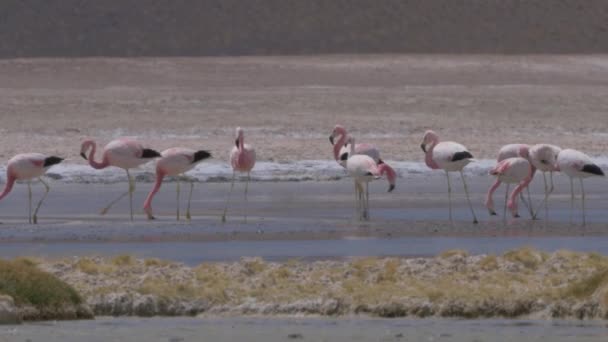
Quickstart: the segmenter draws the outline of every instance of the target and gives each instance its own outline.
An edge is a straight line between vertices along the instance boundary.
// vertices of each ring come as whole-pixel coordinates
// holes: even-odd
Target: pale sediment
[[[112,259],[97,258],[76,258],[59,261],[41,261],[39,266],[75,287],[80,292],[96,315],[135,316],[174,315],[310,315],[333,316],[359,314],[383,317],[510,317],[608,319],[608,256],[560,251],[550,254],[528,249],[520,249],[500,256],[486,255],[470,256],[463,252],[452,252],[433,258],[359,258],[345,261],[285,262],[266,262],[257,258],[249,258],[236,262],[209,263],[191,267],[176,263],[120,257]]]

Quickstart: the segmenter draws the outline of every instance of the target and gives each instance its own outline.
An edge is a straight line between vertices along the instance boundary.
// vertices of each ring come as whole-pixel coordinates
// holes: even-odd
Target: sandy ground
[[[0,147],[0,159],[6,160],[16,153],[30,151],[53,153],[78,159],[79,143],[84,136],[91,136],[103,143],[122,135],[137,136],[149,146],[159,150],[178,145],[209,149],[219,158],[224,158],[233,144],[234,126],[244,126],[248,142],[256,144],[260,160],[332,159],[327,137],[336,123],[344,124],[362,141],[378,144],[388,160],[420,160],[419,142],[425,129],[435,129],[446,139],[459,141],[468,146],[476,157],[492,159],[500,145],[516,142],[551,142],[566,147],[578,148],[593,154],[605,154],[608,149],[608,122],[605,117],[608,106],[608,56],[521,56],[371,55],[363,56],[257,57],[246,58],[24,59],[0,61]]]

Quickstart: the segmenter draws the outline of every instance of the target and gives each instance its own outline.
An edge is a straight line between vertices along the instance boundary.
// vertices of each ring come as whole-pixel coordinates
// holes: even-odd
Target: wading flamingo
[[[346,167],[346,162],[351,154],[351,150],[349,146],[349,136],[345,128],[340,125],[336,125],[329,138],[330,142],[333,146],[333,152],[335,160],[343,167]],[[386,165],[384,168],[391,171],[387,171],[387,179],[389,184],[395,184],[396,179],[396,174],[394,170],[380,158],[380,152],[373,144],[355,144],[355,154],[367,155],[372,158],[377,165]]]
[[[250,145],[244,143],[244,133],[242,128],[238,127],[236,130],[236,137],[235,144],[236,146],[231,149],[230,156],[231,165],[233,169],[233,173],[231,185],[223,214],[221,218],[222,222],[226,222],[226,215],[235,180],[236,172],[246,172],[247,176],[244,194],[245,202],[245,215],[244,213],[245,223],[247,220],[247,202],[248,184],[250,180],[250,173],[254,166],[256,161],[256,156],[255,149]]]
[[[579,151],[571,149],[564,149],[558,155],[557,164],[559,171],[568,175],[570,179],[571,199],[571,204],[570,221],[573,222],[574,200],[574,190],[573,179],[577,177],[580,181],[580,184],[582,196],[582,223],[584,227],[586,225],[585,204],[585,192],[582,179],[594,176],[604,176],[604,173],[600,167],[594,163],[589,156]]]
[[[509,208],[513,217],[519,218],[517,201],[517,197],[528,185],[530,180],[533,176],[533,168],[527,159],[520,157],[516,157],[512,158],[508,158],[501,161],[490,171],[490,174],[496,176],[500,182],[506,183],[505,202],[503,213],[503,220],[506,224],[506,209]],[[509,184],[518,184],[509,198]]]
[[[389,174],[394,171],[385,164],[378,165],[371,157],[361,154],[356,154],[354,150],[355,142],[354,138],[350,138],[350,156],[347,160],[346,165],[347,172],[353,177],[355,186],[356,210],[359,220],[369,220],[369,191],[368,186],[370,181],[385,174],[389,177]],[[393,179],[389,186],[388,192],[391,192],[395,187],[394,178],[395,180],[394,174],[389,178]],[[365,189],[363,189],[363,184],[365,184]]]
[[[28,187],[28,202],[29,200],[28,223],[37,224],[37,214],[50,189],[49,185],[41,178],[51,166],[61,163],[64,159],[56,156],[48,156],[38,153],[26,153],[16,155],[8,161],[7,170],[7,179],[5,187],[3,191],[0,195],[0,200],[7,196],[13,188],[15,181],[20,180],[26,180]],[[39,201],[32,215],[32,197],[31,180],[36,177],[45,186],[45,192]]]
[[[426,131],[421,144],[421,148],[425,154],[425,162],[428,167],[432,169],[440,169],[444,170],[446,175],[448,186],[449,214],[450,221],[453,225],[451,194],[451,188],[449,172],[458,172],[460,173],[468,203],[473,217],[473,223],[477,225],[478,221],[471,203],[466,181],[462,171],[464,167],[473,161],[473,155],[462,145],[458,143],[449,141],[444,142],[440,142],[437,133],[431,130]]]
[[[497,159],[498,163],[506,159],[519,157],[524,158],[529,160],[529,145],[523,144],[510,144],[502,146],[499,151]],[[493,194],[500,186],[502,182],[500,177],[497,177],[496,181],[490,188],[486,196],[485,206],[488,210],[490,215],[497,215],[494,209]],[[534,211],[533,211],[529,187],[526,186],[528,198],[527,203],[525,200],[521,191],[520,194],[523,203],[529,210],[530,214],[534,219]],[[507,183],[507,190],[509,186]]]
[[[557,166],[557,159],[560,152],[561,148],[557,146],[549,144],[539,144],[532,146],[529,150],[530,159],[529,160],[536,169],[543,173],[544,189],[545,195],[542,202],[534,213],[533,218],[536,218],[538,212],[544,203],[545,219],[545,223],[548,219],[548,201],[549,195],[554,191],[553,176],[553,172],[558,171]],[[550,172],[550,187],[547,183],[546,173]]]
[[[129,169],[138,167],[156,157],[160,157],[160,153],[154,150],[145,148],[138,142],[127,138],[120,138],[110,142],[104,147],[101,162],[95,160],[96,145],[95,141],[88,139],[82,142],[80,155],[89,162],[90,166],[96,169],[103,169],[112,166],[118,167],[124,169],[127,174],[129,186],[128,191],[122,194],[111,202],[101,210],[100,214],[105,215],[114,204],[128,194],[130,199],[130,218],[133,222],[133,193],[135,189],[135,183],[130,174]],[[89,155],[85,154],[90,150]]]
[[[194,168],[197,164],[206,159],[211,157],[210,153],[204,150],[197,151],[192,149],[179,148],[171,148],[161,152],[161,157],[156,162],[156,179],[155,184],[144,202],[144,210],[150,220],[155,219],[152,212],[152,202],[153,198],[160,189],[164,176],[177,176],[176,183],[177,200],[176,209],[176,219],[180,221],[180,176],[185,178],[184,173]],[[188,202],[186,212],[186,219],[191,220],[190,209],[191,200],[194,184],[193,180],[188,180],[190,183],[190,190],[188,198]]]

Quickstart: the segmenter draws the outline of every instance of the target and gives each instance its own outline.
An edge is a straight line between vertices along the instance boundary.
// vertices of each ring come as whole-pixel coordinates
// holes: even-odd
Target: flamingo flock
[[[571,204],[570,221],[573,222],[574,202],[574,178],[580,181],[582,225],[586,225],[586,196],[583,179],[591,177],[604,177],[604,171],[584,153],[571,149],[565,149],[549,144],[526,145],[517,143],[503,146],[498,152],[497,163],[488,173],[497,179],[488,190],[484,204],[491,216],[496,215],[493,196],[502,183],[506,183],[503,221],[507,216],[507,208],[513,217],[519,217],[518,198],[523,202],[532,219],[536,219],[540,209],[544,207],[545,221],[549,220],[548,200],[554,189],[553,174],[560,171],[570,178]],[[133,197],[135,182],[129,171],[151,161],[156,160],[156,180],[143,205],[143,209],[149,220],[155,219],[152,208],[152,201],[160,189],[166,176],[176,177],[176,219],[180,221],[180,180],[188,181],[190,187],[185,216],[187,220],[191,219],[191,204],[194,181],[187,177],[186,173],[202,162],[212,157],[209,151],[178,147],[170,148],[160,153],[153,149],[144,147],[140,142],[127,138],[121,138],[109,142],[103,149],[100,162],[96,160],[96,141],[88,139],[81,143],[80,154],[93,169],[117,167],[126,171],[128,182],[128,190],[107,204],[99,213],[104,215],[125,196],[129,196],[130,221],[134,221]],[[355,211],[357,220],[365,221],[370,219],[369,198],[369,182],[385,176],[389,184],[388,193],[396,188],[397,173],[381,157],[377,147],[367,143],[356,143],[356,139],[342,125],[336,125],[329,136],[334,159],[353,178],[355,193]],[[38,213],[51,188],[42,178],[48,169],[62,162],[64,158],[36,153],[17,154],[8,161],[6,184],[0,196],[0,201],[9,195],[16,181],[25,181],[28,186],[28,223],[38,223]],[[453,225],[452,188],[450,173],[459,173],[474,225],[479,222],[473,207],[463,169],[475,160],[473,154],[462,144],[451,141],[441,141],[437,132],[429,130],[424,133],[420,146],[424,154],[424,162],[431,170],[442,170],[446,175],[449,209],[448,214],[449,220]],[[220,220],[225,223],[237,172],[246,174],[244,192],[244,221],[247,222],[247,198],[251,172],[256,162],[256,150],[250,145],[245,143],[244,129],[237,127],[234,145],[230,151],[230,162],[233,172],[230,188]],[[543,199],[535,210],[530,194],[529,187],[537,170],[543,174],[544,192]],[[32,197],[31,182],[36,179],[46,188],[32,213]],[[516,187],[509,193],[510,184]],[[527,189],[527,200],[522,192]]]

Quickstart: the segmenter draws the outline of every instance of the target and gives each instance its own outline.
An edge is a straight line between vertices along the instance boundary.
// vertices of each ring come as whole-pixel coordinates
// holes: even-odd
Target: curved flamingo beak
[[[426,153],[426,146],[423,142],[420,146],[423,152]]]
[[[395,188],[396,187],[395,184],[390,184],[389,187],[388,192],[392,192]]]
[[[86,160],[88,160],[88,158],[87,158],[85,153],[83,152],[81,152],[80,155],[82,157]]]
[[[330,135],[329,138],[330,143],[333,145],[334,143],[334,139],[333,135]]]

